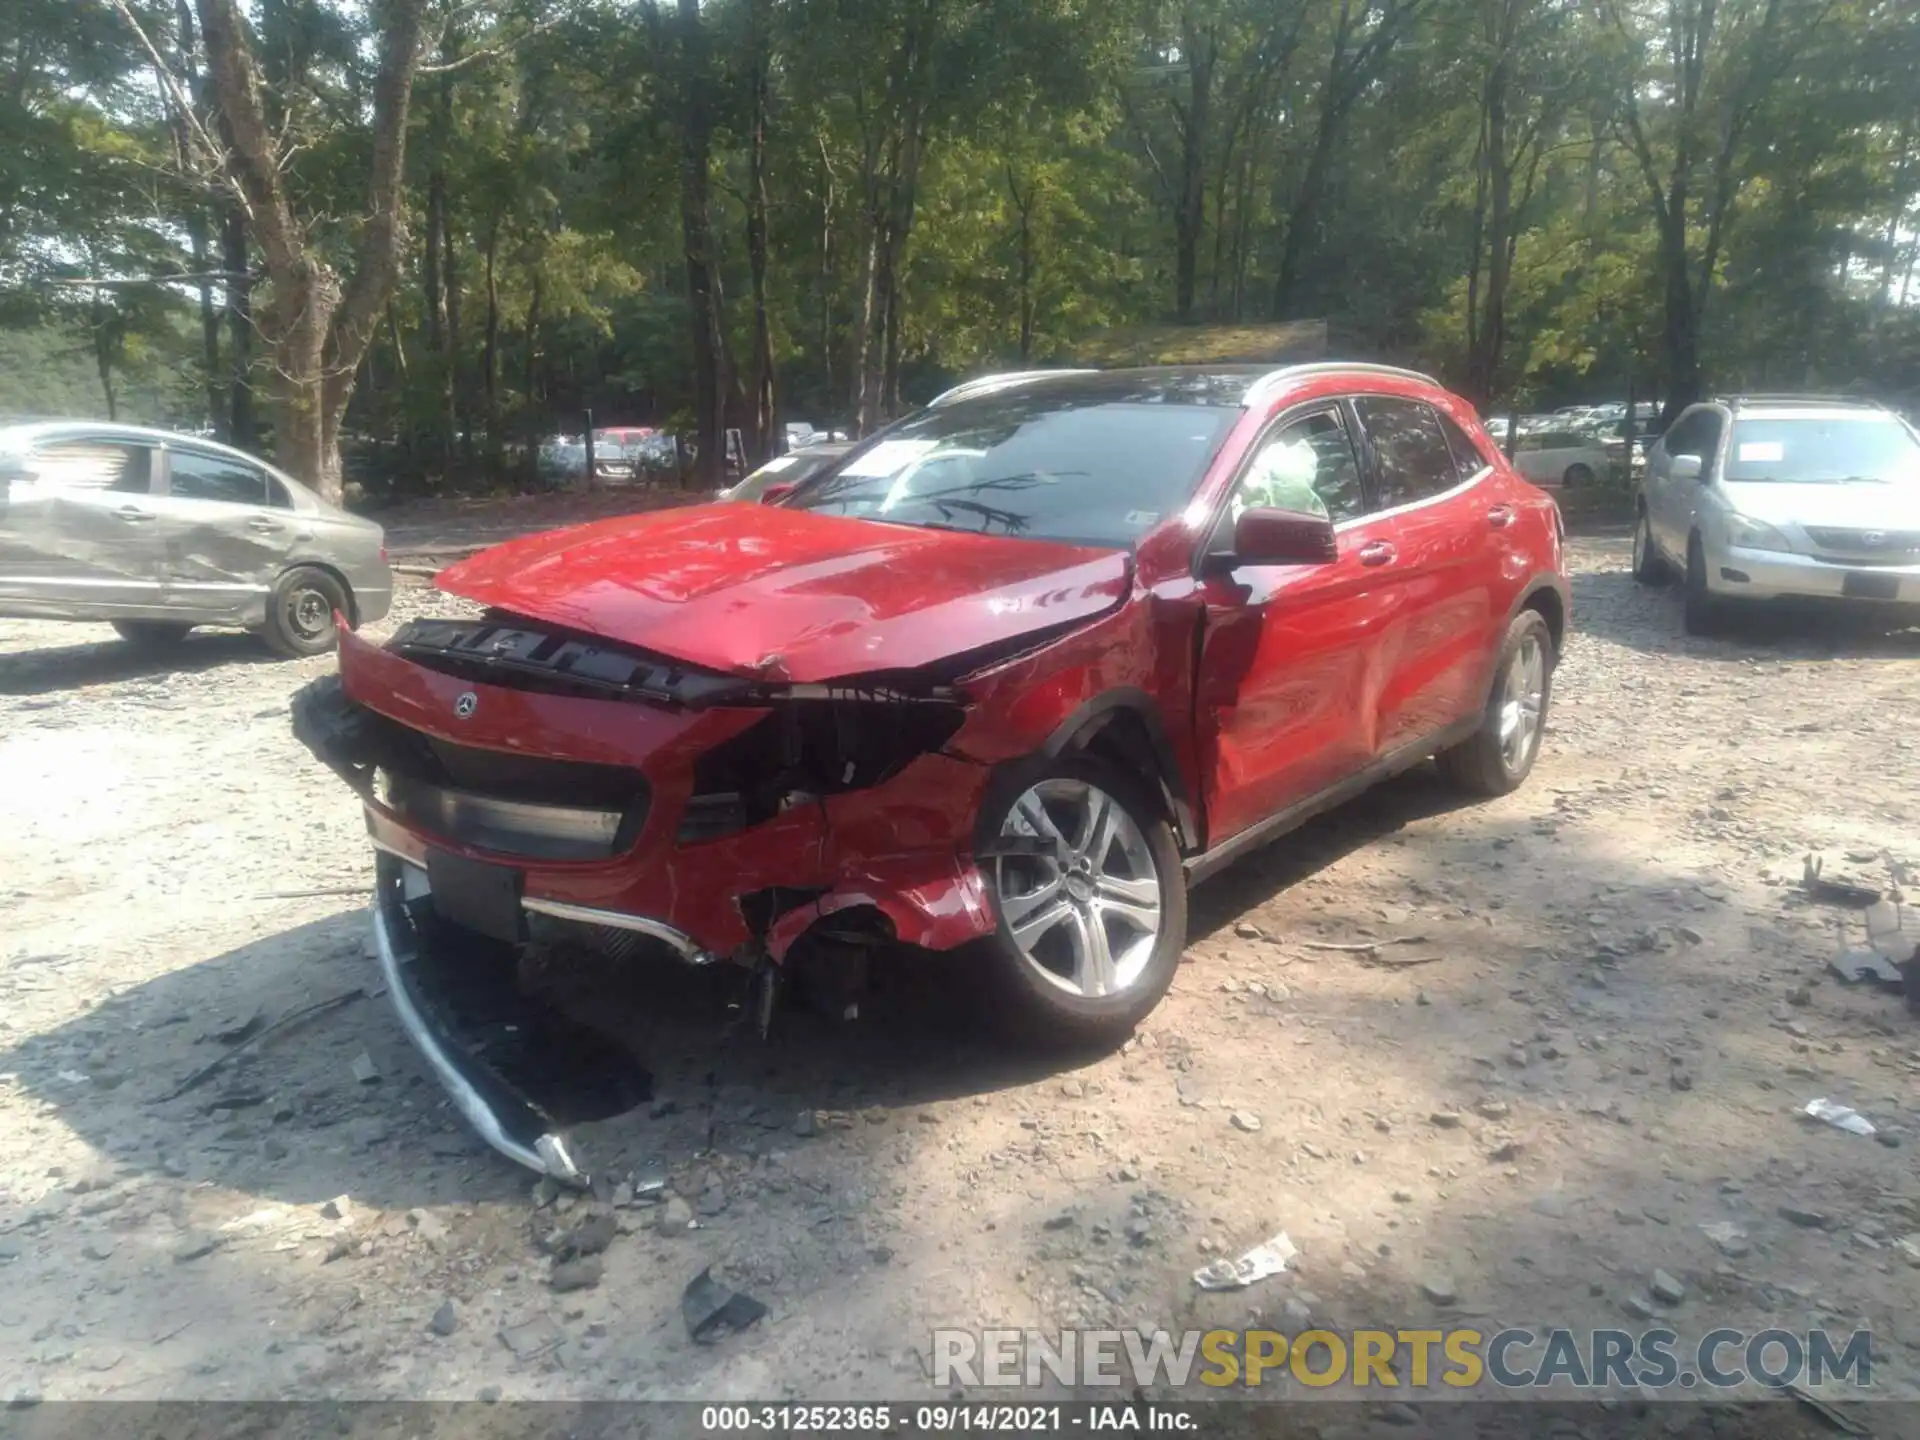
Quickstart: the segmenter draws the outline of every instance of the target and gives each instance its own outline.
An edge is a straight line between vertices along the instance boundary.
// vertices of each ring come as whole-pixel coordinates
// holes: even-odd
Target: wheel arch
[[[1118,687],[1086,700],[1057,726],[1037,753],[1050,759],[1074,755],[1101,757],[1145,778],[1157,792],[1183,852],[1198,850],[1201,841],[1192,803],[1171,737],[1153,697],[1137,687]]]
[[[1523,590],[1510,611],[1507,622],[1509,626],[1522,612],[1533,611],[1540,614],[1548,626],[1556,658],[1563,653],[1569,606],[1564,584],[1557,576],[1543,575],[1534,578]]]

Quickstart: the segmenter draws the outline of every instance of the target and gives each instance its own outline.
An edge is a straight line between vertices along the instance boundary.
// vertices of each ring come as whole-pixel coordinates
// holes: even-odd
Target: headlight
[[[1733,515],[1728,520],[1729,544],[1735,548],[1765,551],[1789,552],[1793,548],[1783,534],[1773,526],[1748,517]]]

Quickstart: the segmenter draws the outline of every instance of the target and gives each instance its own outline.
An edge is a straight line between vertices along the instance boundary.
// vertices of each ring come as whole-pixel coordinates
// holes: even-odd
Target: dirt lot
[[[1677,596],[1641,593],[1627,579],[1624,541],[1577,544],[1576,623],[1540,768],[1519,795],[1468,809],[1416,774],[1239,865],[1197,893],[1189,958],[1167,1002],[1123,1050],[1067,1068],[1008,1055],[966,1018],[954,963],[909,966],[851,1028],[794,1013],[768,1042],[721,1042],[728,992],[717,976],[646,972],[619,996],[656,1071],[655,1100],[592,1137],[618,1172],[662,1170],[697,1219],[690,1233],[661,1234],[662,1205],[623,1208],[598,1287],[556,1294],[535,1237],[582,1214],[535,1209],[528,1177],[466,1135],[379,997],[351,999],[272,1036],[189,1092],[168,1098],[248,1022],[376,985],[361,897],[371,870],[354,801],[289,735],[287,697],[331,662],[274,663],[242,635],[198,634],[176,664],[144,662],[101,628],[0,624],[0,1395],[151,1397],[923,1397],[933,1326],[1276,1324],[1629,1324],[1657,1266],[1682,1284],[1675,1328],[1872,1327],[1879,1386],[1915,1396],[1920,1232],[1920,1035],[1900,1000],[1822,977],[1840,911],[1808,903],[1797,886],[1806,851],[1885,885],[1892,859],[1920,863],[1920,636],[1846,637],[1818,625],[1712,643],[1679,636]],[[689,1343],[680,1290],[707,1263],[772,1307],[758,1327],[712,1347]],[[1293,1273],[1226,1296],[1195,1292],[1193,1267],[1285,1229],[1300,1252]],[[1889,1144],[1815,1124],[1795,1112],[1818,1095],[1859,1107]],[[400,614],[436,607],[431,592],[411,590]]]

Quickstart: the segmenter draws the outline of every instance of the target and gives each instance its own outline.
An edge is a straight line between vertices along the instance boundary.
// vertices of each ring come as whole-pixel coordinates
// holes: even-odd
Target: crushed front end
[[[973,821],[991,774],[992,743],[975,756],[954,748],[970,710],[944,676],[896,675],[817,685],[769,683],[711,671],[516,616],[494,614],[481,619],[413,621],[383,647],[344,633],[338,674],[309,684],[292,702],[295,734],[361,795],[378,868],[373,921],[381,966],[402,1022],[470,1123],[498,1151],[567,1183],[584,1183],[587,1170],[567,1139],[567,1122],[619,1112],[644,1097],[647,1074],[617,1043],[536,1008],[523,982],[532,954],[577,951],[621,962],[651,951],[697,965],[781,966],[813,935],[948,949],[993,930],[994,917],[971,853]],[[587,1051],[603,1092],[581,1108],[555,1106],[527,1043],[542,1037],[576,1061]]]

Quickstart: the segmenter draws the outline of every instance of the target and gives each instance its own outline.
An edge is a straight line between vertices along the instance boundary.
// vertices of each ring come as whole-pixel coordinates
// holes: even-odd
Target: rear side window
[[[1397,397],[1363,396],[1353,402],[1372,444],[1380,474],[1380,507],[1388,509],[1413,503],[1444,492],[1459,483],[1457,464],[1439,415],[1426,404]]]
[[[143,445],[110,441],[76,440],[50,443],[36,449],[31,466],[37,487],[45,493],[107,492],[141,494],[150,492],[151,450]]]
[[[1442,412],[1436,412],[1453,454],[1457,479],[1462,483],[1472,478],[1489,465],[1488,461],[1465,430]]]
[[[268,504],[268,478],[264,471],[235,459],[185,450],[171,452],[169,491],[173,497],[253,505]]]
[[[1723,420],[1717,410],[1703,408],[1690,413],[1677,422],[1667,434],[1664,444],[1668,455],[1692,455],[1707,460],[1717,451]]]

